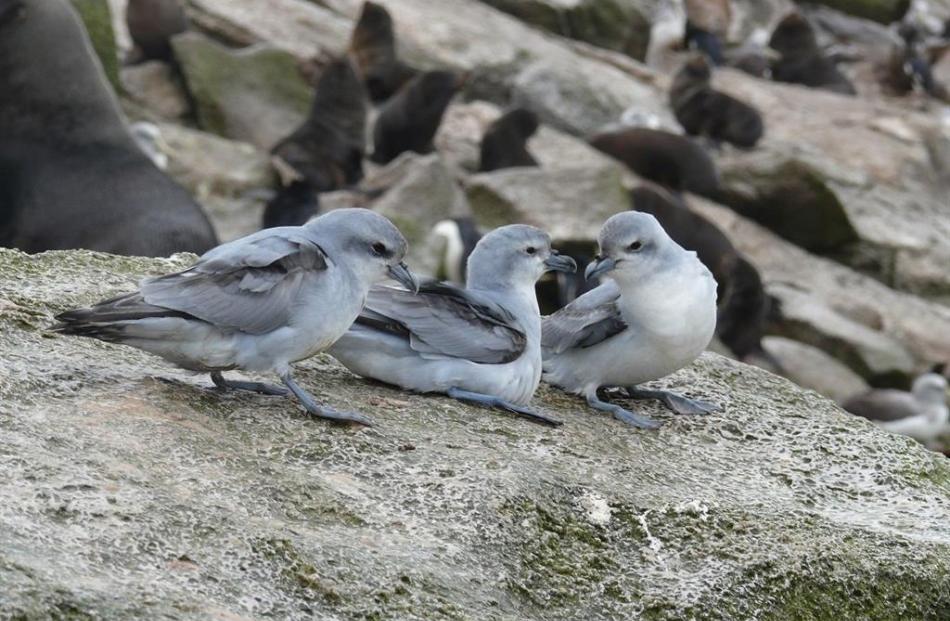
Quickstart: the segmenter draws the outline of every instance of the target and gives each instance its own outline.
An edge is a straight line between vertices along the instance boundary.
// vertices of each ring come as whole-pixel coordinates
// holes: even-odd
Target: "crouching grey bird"
[[[209,250],[188,270],[142,281],[140,290],[60,315],[53,331],[133,346],[157,355],[187,370],[210,373],[215,385],[223,389],[244,389],[266,394],[287,395],[285,388],[263,383],[226,380],[221,372],[234,369],[275,373],[311,414],[324,419],[372,424],[364,415],[337,411],[319,404],[292,379],[290,365],[325,350],[346,331],[359,314],[371,285],[389,276],[414,291],[418,284],[402,260],[409,245],[391,221],[366,209],[341,209],[327,213],[302,226],[269,228]]]
[[[544,424],[557,425],[561,423],[542,415],[528,406],[541,377],[541,324],[534,284],[548,270],[575,271],[575,262],[552,251],[549,235],[528,225],[509,225],[490,232],[477,243],[468,261],[466,289],[435,281],[421,284],[418,295],[392,287],[373,287],[363,311],[350,330],[331,347],[330,353],[356,374],[389,383],[407,390],[425,393],[443,393],[453,398],[506,410]]]
[[[623,388],[632,399],[658,399],[679,415],[708,413],[717,409],[713,404],[692,400],[666,391],[637,389],[635,385],[663,377],[691,363],[709,344],[716,326],[716,283],[711,273],[699,260],[695,252],[686,251],[670,238],[652,215],[636,212],[624,212],[608,219],[599,233],[600,254],[585,270],[588,279],[601,275],[605,282],[543,320],[544,380],[567,391],[585,396],[591,407],[613,414],[615,418],[638,427],[655,428],[659,423],[600,399],[597,392],[602,388]]]
[[[885,430],[909,436],[924,444],[928,444],[937,440],[939,436],[950,431],[950,412],[947,405],[947,380],[941,375],[934,373],[925,373],[914,380],[911,392],[891,389],[875,389],[851,397],[843,402],[842,406],[845,410],[873,421]]]

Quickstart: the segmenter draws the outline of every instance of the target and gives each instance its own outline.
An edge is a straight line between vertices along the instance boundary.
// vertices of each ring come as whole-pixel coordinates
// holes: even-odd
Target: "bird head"
[[[517,224],[500,227],[487,234],[478,242],[469,259],[467,278],[468,286],[474,288],[523,287],[532,289],[539,278],[548,271],[575,272],[576,265],[572,258],[558,254],[552,247],[549,235],[540,229],[527,225]]]
[[[334,261],[345,261],[347,265],[363,282],[367,287],[388,278],[393,279],[412,291],[418,292],[418,281],[404,262],[408,247],[408,242],[392,222],[383,216],[366,209],[350,208],[331,211],[311,221],[305,226],[316,233],[320,243]]]
[[[682,255],[693,254],[684,250],[671,239],[653,216],[645,213],[637,212],[624,212],[613,216],[604,223],[598,238],[600,253],[585,269],[585,278],[589,280],[600,275],[624,282],[635,282],[645,276],[663,269]]]

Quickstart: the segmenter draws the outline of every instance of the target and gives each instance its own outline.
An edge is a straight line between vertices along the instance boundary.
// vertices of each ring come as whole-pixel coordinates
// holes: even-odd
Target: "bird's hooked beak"
[[[616,266],[616,260],[609,257],[596,256],[588,265],[585,270],[585,280],[589,281],[598,276],[613,270]]]
[[[388,273],[391,278],[401,284],[414,293],[418,293],[419,289],[419,284],[417,279],[409,269],[405,262],[399,262],[399,264],[388,266]]]
[[[577,270],[576,262],[569,256],[561,255],[555,251],[552,250],[551,254],[548,258],[544,260],[544,264],[547,270],[570,273],[575,273]]]

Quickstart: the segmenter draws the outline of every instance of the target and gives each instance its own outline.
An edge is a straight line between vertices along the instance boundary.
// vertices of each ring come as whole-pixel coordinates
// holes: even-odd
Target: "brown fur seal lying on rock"
[[[773,62],[771,69],[773,80],[782,82],[795,83],[849,95],[856,94],[855,88],[847,78],[838,70],[833,61],[826,57],[820,49],[812,26],[804,16],[796,12],[784,17],[773,32],[769,44],[771,48],[780,54],[780,58]]]
[[[670,103],[677,120],[688,134],[695,136],[704,136],[716,142],[724,141],[743,148],[752,148],[764,134],[763,118],[755,108],[724,93],[715,90],[710,86],[711,70],[706,58],[697,54],[687,62],[675,76],[670,92]]]

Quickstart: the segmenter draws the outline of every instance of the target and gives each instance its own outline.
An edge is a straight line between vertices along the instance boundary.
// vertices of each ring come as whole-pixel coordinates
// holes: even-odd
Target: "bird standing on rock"
[[[611,413],[617,419],[637,427],[656,428],[657,422],[600,399],[597,392],[603,388],[622,388],[633,399],[658,399],[677,414],[705,414],[719,409],[714,404],[689,399],[667,391],[637,389],[638,384],[663,377],[687,365],[700,355],[712,339],[716,324],[716,283],[711,273],[698,259],[695,252],[688,252],[671,240],[654,217],[645,213],[625,212],[613,216],[603,225],[598,238],[601,254],[585,270],[586,277],[602,276],[609,280],[543,320],[544,380],[567,391],[585,396],[590,407]]]
[[[341,412],[319,404],[292,379],[290,365],[328,349],[357,318],[371,285],[389,276],[414,291],[418,284],[402,260],[407,250],[407,241],[388,219],[365,209],[340,209],[324,215],[303,226],[267,229],[210,250],[187,270],[143,281],[138,291],[100,302],[92,307],[62,313],[52,331],[129,345],[157,355],[187,370],[210,373],[215,385],[223,389],[243,389],[271,395],[287,395],[285,388],[262,383],[226,380],[221,372],[234,369],[275,373],[312,415],[330,420],[371,424],[362,414]]]
[[[575,271],[575,262],[552,251],[549,235],[528,225],[510,225],[493,230],[480,240],[469,258],[466,289],[438,282],[423,283],[417,296],[396,288],[378,287],[371,290],[365,308],[352,327],[329,351],[352,372],[412,391],[444,393],[453,398],[503,409],[547,425],[561,424],[528,407],[541,377],[541,322],[534,285],[547,270]]]

